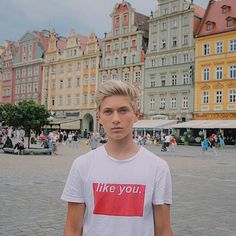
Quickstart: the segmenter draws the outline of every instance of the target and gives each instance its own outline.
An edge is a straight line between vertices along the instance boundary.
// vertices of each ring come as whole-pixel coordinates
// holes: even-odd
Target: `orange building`
[[[236,4],[231,0],[210,0],[207,9],[196,36],[195,81],[195,94],[194,115],[194,119],[236,119]]]

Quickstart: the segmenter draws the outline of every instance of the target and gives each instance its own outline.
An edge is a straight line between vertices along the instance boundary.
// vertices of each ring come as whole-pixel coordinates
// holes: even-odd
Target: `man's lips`
[[[123,129],[120,127],[115,127],[110,129],[113,131],[118,131]]]

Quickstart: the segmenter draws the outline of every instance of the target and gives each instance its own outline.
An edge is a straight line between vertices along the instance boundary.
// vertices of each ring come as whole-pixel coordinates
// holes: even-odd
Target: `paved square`
[[[209,152],[205,154],[202,153],[200,147],[178,146],[175,152],[168,152],[164,153],[160,151],[161,146],[146,146],[146,147],[166,160],[171,168],[173,188],[172,224],[175,236],[236,236],[236,148],[232,147],[228,147],[224,150],[217,149],[218,157]],[[63,235],[63,229],[66,213],[66,204],[60,198],[67,176],[73,160],[81,154],[89,150],[80,145],[76,147],[65,145],[60,145],[58,155],[50,156],[22,156],[0,153],[0,236],[54,236]]]

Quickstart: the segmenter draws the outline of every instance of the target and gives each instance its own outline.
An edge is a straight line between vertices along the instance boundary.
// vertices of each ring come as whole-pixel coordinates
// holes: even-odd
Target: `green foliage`
[[[0,119],[1,121],[5,121],[6,125],[10,126],[14,128],[22,128],[29,132],[31,128],[40,131],[41,127],[49,123],[48,119],[50,115],[49,113],[43,105],[37,105],[34,101],[30,100],[29,101],[25,100],[20,102],[16,105],[6,104],[1,105],[0,108]]]

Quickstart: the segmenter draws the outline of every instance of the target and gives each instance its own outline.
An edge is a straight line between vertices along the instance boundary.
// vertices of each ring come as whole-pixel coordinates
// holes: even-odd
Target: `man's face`
[[[120,140],[132,138],[132,135],[133,123],[137,121],[137,118],[133,108],[132,109],[130,97],[126,96],[121,96],[118,95],[114,96],[106,97],[101,104],[99,114],[99,121],[104,127],[107,135],[109,139],[116,140]]]

